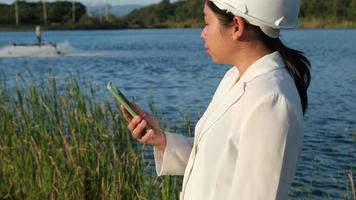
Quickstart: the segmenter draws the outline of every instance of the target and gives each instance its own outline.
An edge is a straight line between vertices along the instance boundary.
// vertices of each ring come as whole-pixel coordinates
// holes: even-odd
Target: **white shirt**
[[[156,168],[158,175],[184,175],[182,190],[180,199],[189,200],[260,200],[287,199],[290,186],[294,176],[303,138],[303,114],[300,99],[294,81],[286,69],[283,59],[277,51],[262,58],[252,64],[239,80],[239,73],[237,68],[233,67],[226,73],[206,111],[196,125],[194,139],[171,133],[166,133],[167,145],[164,152],[154,149],[155,154]]]
[[[41,30],[40,26],[36,26],[36,36],[39,37],[41,36]]]

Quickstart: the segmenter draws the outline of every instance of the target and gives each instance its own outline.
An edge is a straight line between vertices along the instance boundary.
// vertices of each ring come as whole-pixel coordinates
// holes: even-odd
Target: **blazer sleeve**
[[[188,162],[193,145],[194,141],[193,137],[186,137],[180,134],[170,133],[166,132],[166,147],[164,151],[165,152],[161,151],[154,147],[154,155],[156,167],[156,171],[158,176],[165,175],[184,175],[185,169]]]
[[[233,188],[229,199],[256,200],[265,199],[263,200],[288,199],[289,188],[294,176],[303,136],[303,116],[299,107],[295,108],[282,95],[274,95],[265,99],[257,104],[243,123],[238,143],[238,155],[236,159],[235,169],[233,173]]]

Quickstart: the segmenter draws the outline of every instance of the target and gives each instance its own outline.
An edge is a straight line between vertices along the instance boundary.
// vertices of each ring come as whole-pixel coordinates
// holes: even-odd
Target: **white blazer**
[[[166,133],[167,145],[164,152],[154,149],[157,175],[184,175],[182,191],[179,199],[190,200],[262,200],[287,199],[290,186],[294,176],[303,138],[303,114],[300,99],[294,81],[286,69],[283,60],[277,51],[258,60],[239,79],[239,73],[236,67],[232,67],[225,75],[214,95],[206,111],[196,125],[194,139],[186,137],[180,134]]]

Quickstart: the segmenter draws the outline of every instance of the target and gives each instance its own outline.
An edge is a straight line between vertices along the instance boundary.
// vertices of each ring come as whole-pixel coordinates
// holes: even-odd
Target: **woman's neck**
[[[248,69],[248,68],[261,58],[273,52],[273,51],[269,49],[262,44],[258,42],[256,43],[252,43],[248,44],[247,43],[245,47],[237,49],[237,50],[234,57],[233,64],[238,68],[240,78]]]

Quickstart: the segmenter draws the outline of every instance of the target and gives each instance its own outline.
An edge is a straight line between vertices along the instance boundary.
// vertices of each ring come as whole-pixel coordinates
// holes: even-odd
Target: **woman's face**
[[[207,52],[211,57],[214,62],[220,64],[230,64],[229,61],[229,46],[230,48],[232,42],[229,38],[228,33],[228,27],[225,27],[221,25],[216,15],[207,4],[205,4],[204,9],[204,16],[205,24],[206,24],[201,34],[201,38],[203,39],[205,43],[205,47]]]

